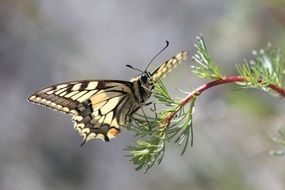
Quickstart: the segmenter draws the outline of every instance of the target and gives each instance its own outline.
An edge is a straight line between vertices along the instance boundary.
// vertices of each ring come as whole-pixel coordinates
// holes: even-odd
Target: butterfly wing
[[[49,107],[58,111],[61,111],[71,115],[74,122],[74,129],[78,130],[83,137],[83,144],[93,138],[100,138],[103,140],[107,141],[111,138],[115,137],[120,131],[120,126],[127,126],[130,122],[129,114],[138,108],[138,105],[132,94],[132,83],[127,81],[110,80],[92,81],[84,80],[86,81],[75,81],[51,86],[43,89],[35,93],[27,99],[32,102]]]
[[[153,81],[156,81],[157,79],[165,77],[168,73],[172,71],[178,64],[187,59],[188,55],[188,51],[182,51],[166,61],[162,64],[156,69],[151,73]]]

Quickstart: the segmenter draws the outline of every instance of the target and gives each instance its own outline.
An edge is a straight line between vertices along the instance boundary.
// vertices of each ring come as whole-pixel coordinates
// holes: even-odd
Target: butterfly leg
[[[146,115],[142,106],[140,106],[140,107],[145,118],[147,123],[148,123],[148,128],[150,132],[151,130],[151,126],[149,120],[148,120]],[[150,103],[151,103],[151,102],[150,101]],[[149,105],[149,104],[148,103],[148,105]]]
[[[157,120],[158,116],[156,106],[155,102],[154,104],[153,102],[153,108],[150,108],[151,111],[155,113],[155,117]]]

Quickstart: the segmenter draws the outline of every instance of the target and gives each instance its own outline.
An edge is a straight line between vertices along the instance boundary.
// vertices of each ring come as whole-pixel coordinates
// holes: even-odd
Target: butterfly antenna
[[[137,68],[135,68],[132,66],[127,64],[126,66],[134,70],[141,72],[143,74],[145,73],[141,70]]]
[[[166,49],[169,45],[169,41],[166,40],[166,46],[155,55],[148,64],[145,70],[146,72],[148,68],[155,58]]]

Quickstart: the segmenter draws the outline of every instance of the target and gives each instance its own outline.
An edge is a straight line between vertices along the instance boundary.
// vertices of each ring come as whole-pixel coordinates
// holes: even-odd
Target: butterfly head
[[[140,74],[139,79],[142,86],[150,91],[153,89],[153,81],[151,73],[150,73],[146,71],[141,75]]]
[[[136,77],[131,80],[132,82],[135,81],[139,81],[140,85],[144,86],[142,87],[149,90],[150,92],[153,88],[153,78],[151,73],[145,70],[146,71],[143,71],[139,69],[135,68],[130,65],[125,65],[128,67],[134,70],[136,70],[140,72],[141,73],[140,75]]]
[[[141,102],[145,102],[151,95],[152,91],[154,87],[154,86],[151,74],[150,73],[145,71],[145,72],[138,76],[139,85],[137,86],[139,86],[139,90],[141,97]]]

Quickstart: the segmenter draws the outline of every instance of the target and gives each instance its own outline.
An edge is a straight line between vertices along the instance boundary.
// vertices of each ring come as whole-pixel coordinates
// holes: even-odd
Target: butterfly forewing
[[[170,72],[179,64],[183,61],[187,59],[188,55],[188,52],[186,51],[182,51],[166,61],[156,69],[152,72],[152,77],[153,81],[156,81],[156,79],[162,78],[164,77]]]
[[[35,93],[28,98],[29,101],[49,107],[58,111],[61,111],[66,113],[70,113],[74,114],[75,111],[76,113],[76,108],[78,104],[89,98],[98,91],[96,87],[98,86],[98,81],[73,81],[75,82],[61,83],[63,84],[53,85],[45,88]]]

